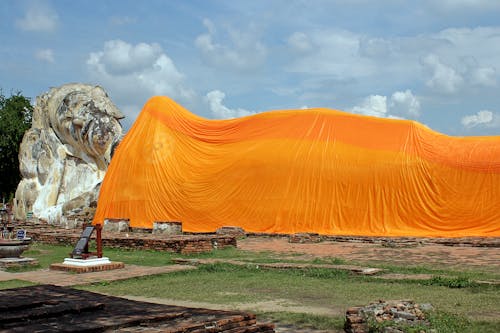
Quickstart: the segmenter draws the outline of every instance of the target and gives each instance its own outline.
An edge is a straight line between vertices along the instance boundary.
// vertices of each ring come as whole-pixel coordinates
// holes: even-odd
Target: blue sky
[[[451,135],[500,135],[500,2],[476,0],[368,1],[361,0],[303,1],[285,0],[219,1],[201,0],[197,1],[59,0],[30,1],[2,0],[0,4],[0,86],[5,94],[18,90],[33,98],[52,87],[71,82],[100,84],[126,116],[124,126],[128,128],[149,98],[155,95],[168,95],[196,114],[209,118],[230,118],[268,110],[324,107],[381,117],[392,117],[417,120],[435,130]]]

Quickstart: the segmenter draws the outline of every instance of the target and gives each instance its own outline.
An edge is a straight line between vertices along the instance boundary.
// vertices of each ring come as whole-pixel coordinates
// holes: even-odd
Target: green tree
[[[21,177],[19,169],[19,161],[18,157],[20,144],[24,134],[31,126],[33,110],[30,99],[24,96],[19,91],[7,98],[3,94],[2,90],[0,90],[0,193],[1,197],[10,200],[14,194]]]

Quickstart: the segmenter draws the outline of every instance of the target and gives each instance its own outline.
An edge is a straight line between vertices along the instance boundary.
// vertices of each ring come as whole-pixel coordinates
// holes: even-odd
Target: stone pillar
[[[152,233],[155,234],[174,235],[178,235],[182,234],[182,223],[178,221],[155,221],[154,220]]]
[[[104,220],[103,231],[108,232],[129,232],[129,226],[130,222],[129,219],[113,219],[109,218]]]

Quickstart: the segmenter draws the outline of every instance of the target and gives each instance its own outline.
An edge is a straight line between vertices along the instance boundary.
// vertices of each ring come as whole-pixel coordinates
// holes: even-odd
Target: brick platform
[[[0,331],[17,332],[106,332],[110,331],[119,332],[163,332],[178,333],[187,332],[210,333],[222,332],[241,333],[261,332],[266,333],[274,332],[274,324],[258,324],[253,313],[190,308],[141,302],[75,289],[50,285],[39,285],[28,287],[0,290],[0,298],[9,302],[0,302]]]
[[[216,248],[220,249],[228,247],[236,247],[237,243],[236,237],[231,235],[202,234],[198,235],[180,235],[154,234],[141,230],[141,232],[131,232],[127,233],[119,232],[102,232],[102,244],[106,247],[162,251],[186,254],[201,253],[209,252]],[[33,240],[47,244],[60,245],[69,245],[73,246],[80,239],[81,229],[66,229],[46,224],[25,223],[17,223],[17,227],[26,229],[29,235]]]
[[[111,262],[107,264],[96,265],[92,266],[82,266],[70,265],[62,263],[55,263],[50,265],[50,269],[53,270],[80,273],[85,273],[94,272],[107,271],[111,270],[124,268],[124,262]]]

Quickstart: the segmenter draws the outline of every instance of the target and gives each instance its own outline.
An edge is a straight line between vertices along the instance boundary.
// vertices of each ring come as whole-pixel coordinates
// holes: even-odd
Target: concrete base
[[[101,258],[95,258],[81,259],[69,258],[65,258],[63,264],[68,265],[84,267],[100,265],[106,264],[110,264],[111,262],[108,257],[103,257]]]
[[[29,266],[34,266],[38,265],[38,260],[34,258],[22,257],[18,257],[20,258],[0,258],[0,268],[22,267]]]
[[[124,263],[120,262],[112,262],[106,257],[101,258],[77,259],[69,258],[65,258],[64,262],[60,264],[56,263],[50,265],[50,269],[53,270],[67,271],[79,273],[83,273],[104,271],[117,269],[124,268]]]

